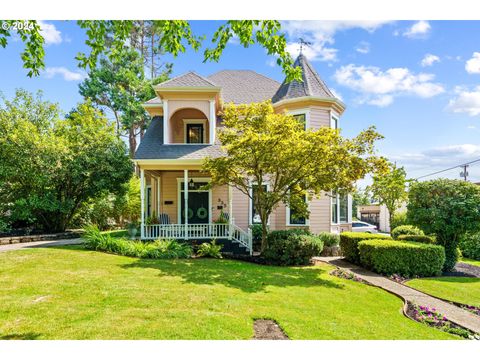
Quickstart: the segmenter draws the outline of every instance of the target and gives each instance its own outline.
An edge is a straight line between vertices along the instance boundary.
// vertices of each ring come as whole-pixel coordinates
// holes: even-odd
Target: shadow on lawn
[[[17,333],[2,335],[0,333],[0,340],[33,340],[37,339],[40,335],[41,334],[30,332],[26,333]]]
[[[323,287],[341,289],[345,286],[338,282],[322,278],[319,276],[325,274],[326,270],[318,266],[314,267],[280,267],[260,265],[244,262],[232,260],[199,259],[179,260],[157,260],[139,259],[130,264],[120,266],[124,268],[152,268],[160,271],[159,276],[167,276],[180,277],[185,282],[203,285],[211,285],[218,284],[238,289],[250,293],[264,291],[267,286],[286,287],[294,286],[301,287]]]

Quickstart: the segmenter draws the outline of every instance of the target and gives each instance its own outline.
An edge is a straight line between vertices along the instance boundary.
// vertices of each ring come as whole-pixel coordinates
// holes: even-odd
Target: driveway
[[[54,246],[71,245],[80,244],[84,241],[80,237],[75,239],[55,240],[44,241],[40,241],[25,243],[20,243],[4,245],[0,245],[0,252],[4,252],[9,251],[30,248],[49,247]]]

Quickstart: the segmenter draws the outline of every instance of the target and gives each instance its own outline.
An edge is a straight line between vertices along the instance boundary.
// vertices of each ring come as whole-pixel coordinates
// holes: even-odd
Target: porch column
[[[157,217],[159,217],[160,213],[160,199],[161,201],[160,194],[160,177],[158,177],[156,178],[157,188]]]
[[[184,205],[185,203],[184,210],[184,215],[185,221],[184,225],[185,239],[188,239],[188,171],[186,168],[184,171]]]
[[[210,100],[210,107],[209,126],[209,136],[210,144],[215,144],[216,128],[216,123],[215,104],[215,100]]]
[[[229,223],[232,224],[234,223],[233,216],[233,205],[232,207],[233,201],[232,196],[233,194],[232,187],[229,183],[228,188],[228,198],[229,204],[228,202],[229,210]]]
[[[144,230],[145,222],[145,178],[144,169],[140,169],[140,186],[141,206],[141,239],[144,239],[145,235],[145,228]]]

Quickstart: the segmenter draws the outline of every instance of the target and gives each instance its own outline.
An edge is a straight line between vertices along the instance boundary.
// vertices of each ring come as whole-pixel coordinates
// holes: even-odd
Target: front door
[[[188,196],[188,224],[205,224],[209,223],[209,191],[189,191]],[[185,208],[184,193],[182,190],[181,195],[181,223],[184,224],[185,222]]]

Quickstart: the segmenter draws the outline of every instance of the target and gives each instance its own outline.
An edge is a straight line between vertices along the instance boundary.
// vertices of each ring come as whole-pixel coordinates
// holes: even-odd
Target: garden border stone
[[[47,241],[58,240],[73,239],[78,238],[84,232],[81,230],[72,230],[67,232],[51,234],[28,235],[22,236],[4,237],[0,237],[0,245],[6,245],[13,244],[34,242],[41,241]]]

